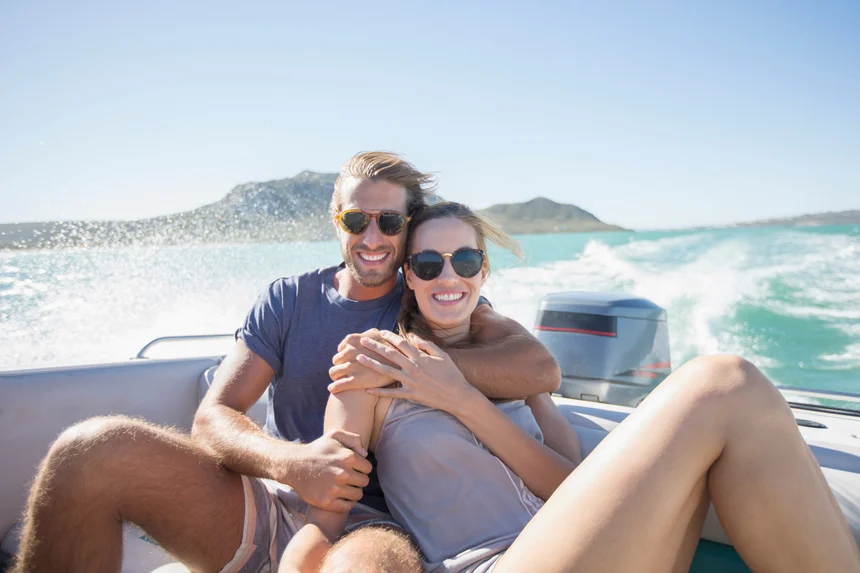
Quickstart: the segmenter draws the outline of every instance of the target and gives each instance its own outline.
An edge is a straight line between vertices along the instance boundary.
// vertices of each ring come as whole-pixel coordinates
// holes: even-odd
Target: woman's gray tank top
[[[486,449],[466,427],[451,415],[404,400],[394,399],[389,407],[375,449],[379,480],[392,515],[413,537],[424,555],[426,571],[458,572],[501,552],[509,546],[543,504],[505,464]],[[530,409],[522,399],[497,404],[518,426],[542,442],[543,436]]]

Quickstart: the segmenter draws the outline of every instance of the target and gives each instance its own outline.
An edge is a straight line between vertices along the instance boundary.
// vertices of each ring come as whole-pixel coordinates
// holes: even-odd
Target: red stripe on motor
[[[667,368],[671,368],[671,364],[667,362],[662,362],[664,363],[655,363],[647,365],[642,366],[639,368],[649,368],[658,369]]]
[[[654,372],[639,370],[633,370],[632,373],[635,376],[650,378],[656,378],[660,375],[659,374]]]
[[[536,330],[560,332],[580,333],[583,334],[611,337],[615,337],[618,335],[613,332],[606,332],[572,328],[541,326],[540,325],[535,327]]]

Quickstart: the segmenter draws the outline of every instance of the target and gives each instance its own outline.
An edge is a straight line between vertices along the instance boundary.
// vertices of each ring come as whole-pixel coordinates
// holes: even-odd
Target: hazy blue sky
[[[3,2],[0,6],[0,222],[66,219],[134,219],[189,209],[220,199],[234,184],[290,176],[304,169],[333,172],[355,151],[380,148],[400,151],[420,168],[439,172],[441,194],[479,207],[543,196],[581,206],[606,221],[637,228],[679,227],[860,207],[860,1],[576,2],[316,2],[86,2],[65,0],[54,2]]]

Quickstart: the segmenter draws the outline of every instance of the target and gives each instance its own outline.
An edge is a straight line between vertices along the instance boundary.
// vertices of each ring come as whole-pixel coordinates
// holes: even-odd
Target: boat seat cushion
[[[124,539],[122,573],[149,573],[166,565],[173,564],[175,560],[139,528],[132,524],[125,524],[123,530]],[[0,550],[9,555],[17,554],[23,527],[23,523],[18,521],[0,543]],[[182,567],[181,569],[169,569],[166,571],[188,571]]]
[[[153,570],[151,573],[192,573],[189,569],[180,563],[173,563],[171,564],[165,565]]]

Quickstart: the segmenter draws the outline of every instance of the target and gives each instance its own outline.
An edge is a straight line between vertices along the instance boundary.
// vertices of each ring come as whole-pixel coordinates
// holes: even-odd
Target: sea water
[[[531,329],[541,297],[552,292],[579,290],[624,292],[649,299],[667,310],[673,368],[698,355],[728,352],[748,357],[778,384],[860,393],[860,225],[802,228],[742,228],[711,230],[535,235],[518,237],[526,254],[525,263],[498,249],[490,248],[493,271],[483,291],[497,310]],[[218,245],[14,252],[0,252],[0,369],[127,360],[149,340],[161,336],[234,332],[258,294],[273,279],[341,261],[339,248],[335,242]]]

